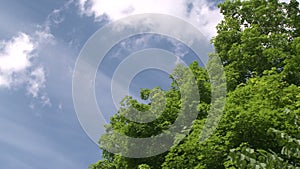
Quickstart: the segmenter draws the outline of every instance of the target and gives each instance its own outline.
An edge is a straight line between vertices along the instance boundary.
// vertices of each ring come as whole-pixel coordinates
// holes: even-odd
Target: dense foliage
[[[94,169],[174,169],[193,168],[197,169],[232,168],[300,168],[300,162],[300,65],[300,21],[299,4],[296,0],[292,0],[288,3],[280,2],[276,0],[227,0],[218,6],[224,17],[221,23],[217,26],[218,34],[212,41],[216,49],[215,54],[210,55],[212,65],[214,56],[220,57],[225,70],[228,90],[224,113],[217,128],[211,136],[203,142],[199,142],[203,126],[210,112],[211,103],[212,79],[204,68],[199,67],[196,61],[188,67],[179,65],[171,76],[173,82],[169,90],[163,91],[159,88],[151,89],[142,89],[141,98],[149,101],[149,105],[140,103],[130,97],[126,97],[123,101],[123,107],[111,119],[111,123],[107,128],[108,133],[114,130],[132,137],[140,138],[154,136],[167,129],[176,119],[185,99],[180,94],[179,83],[184,84],[189,82],[181,80],[188,70],[191,70],[196,79],[199,91],[200,101],[197,105],[192,105],[185,111],[192,111],[195,106],[198,115],[187,134],[175,135],[183,139],[179,141],[174,140],[174,144],[170,150],[162,154],[146,158],[127,158],[117,154],[113,154],[103,150],[103,159],[89,168]],[[154,110],[160,114],[152,123],[139,123],[128,120],[124,115],[135,114],[135,109],[147,112],[151,104],[162,102],[160,95],[162,91],[166,97],[166,107],[162,110]],[[100,143],[108,142],[114,138],[102,136]],[[126,147],[128,142],[121,145]]]

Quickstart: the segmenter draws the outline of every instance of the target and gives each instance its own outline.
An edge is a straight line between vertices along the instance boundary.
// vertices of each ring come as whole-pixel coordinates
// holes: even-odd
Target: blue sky
[[[90,36],[105,24],[129,15],[147,12],[170,14],[187,20],[199,28],[208,40],[216,34],[215,26],[223,18],[215,7],[216,3],[203,0],[166,0],[162,1],[152,0],[145,1],[129,0],[120,1],[112,0],[83,0],[57,1],[49,0],[31,1],[11,0],[1,2],[0,15],[1,24],[0,31],[0,169],[61,169],[65,168],[80,169],[87,168],[89,164],[93,163],[100,159],[101,153],[97,145],[89,138],[81,127],[74,110],[72,98],[72,75],[77,58],[81,49]],[[187,64],[196,59],[186,46],[171,39],[156,36],[139,35],[122,42],[113,48],[102,63],[96,78],[96,91],[98,104],[104,109],[106,119],[118,110],[112,104],[110,89],[110,82],[113,72],[122,59],[132,52],[151,47],[161,48],[173,52]],[[137,96],[140,88],[147,87],[154,87],[159,85],[166,89],[170,81],[167,74],[153,69],[146,71],[140,72],[132,82],[130,86],[130,94]]]

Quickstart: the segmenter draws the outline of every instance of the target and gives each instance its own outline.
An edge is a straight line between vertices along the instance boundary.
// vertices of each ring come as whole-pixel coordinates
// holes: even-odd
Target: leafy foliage
[[[119,154],[113,154],[103,149],[103,159],[89,168],[94,169],[143,169],[156,168],[171,169],[193,168],[198,169],[249,168],[299,168],[300,162],[300,118],[300,36],[300,18],[299,3],[295,0],[291,0],[288,4],[277,0],[227,0],[218,6],[224,17],[223,21],[217,26],[218,35],[212,39],[216,52],[210,56],[210,67],[217,67],[215,60],[218,56],[224,66],[228,91],[225,108],[222,118],[217,117],[212,121],[207,122],[210,116],[214,116],[221,110],[220,106],[212,112],[211,108],[221,103],[222,97],[213,100],[213,93],[221,95],[225,86],[216,83],[219,78],[225,81],[225,77],[217,76],[217,72],[199,67],[195,61],[188,68],[179,64],[170,77],[173,81],[169,90],[164,91],[158,87],[153,89],[141,89],[141,98],[147,100],[150,104],[142,104],[130,97],[124,98],[121,109],[111,119],[110,125],[106,126],[108,134],[117,131],[122,134],[136,138],[153,137],[167,130],[176,121],[182,109],[187,119],[192,112],[197,111],[198,115],[191,126],[180,126],[180,132],[174,136],[174,144],[168,152],[147,158],[127,158]],[[199,90],[200,100],[195,102],[192,95],[182,96],[180,86],[191,93],[196,91],[189,88],[192,78],[195,78]],[[127,118],[137,114],[137,110],[141,111],[142,115],[156,120],[148,123],[138,123]],[[103,135],[99,143],[112,147],[117,145],[112,143],[118,139],[114,134],[107,136]],[[207,132],[204,127],[212,125],[220,121],[219,125],[209,137],[202,138]],[[126,149],[130,146],[130,142],[125,141],[116,146]],[[192,71],[193,77],[186,73]],[[163,98],[161,94],[165,95],[165,102]],[[160,105],[165,103],[166,107]],[[211,87],[213,83],[216,87]]]
[[[230,1],[228,0],[219,6],[224,16],[224,20],[217,26],[218,34],[212,41],[214,44],[217,52],[221,58],[226,70],[228,82],[228,89],[233,90],[239,83],[244,83],[255,74],[262,76],[262,74],[265,70],[269,70],[274,67],[278,72],[282,71],[285,67],[289,67],[290,60],[296,61],[296,63],[299,63],[299,53],[295,50],[295,46],[299,46],[299,40],[294,40],[299,37],[300,27],[299,3],[295,0],[291,0],[290,4],[281,3],[276,0],[252,0],[246,1],[236,0]],[[293,71],[290,67],[286,72],[288,74],[295,74],[299,72],[295,66]],[[292,78],[286,78],[286,80],[292,83],[299,84],[299,80]]]
[[[232,149],[229,154],[229,160],[224,164],[229,168],[236,168],[234,167],[243,168],[263,168],[261,169],[270,168],[282,168],[295,169],[300,168],[300,150],[299,152],[300,145],[300,141],[287,135],[287,134],[272,128],[270,128],[268,133],[274,134],[279,142],[283,145],[281,152],[281,154],[277,154],[273,152],[268,152],[265,150],[256,150],[249,148],[246,144],[242,144],[239,148]]]

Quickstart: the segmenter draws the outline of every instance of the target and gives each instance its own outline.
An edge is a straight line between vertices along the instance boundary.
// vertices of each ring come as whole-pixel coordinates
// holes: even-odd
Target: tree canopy
[[[227,86],[227,96],[225,110],[218,126],[211,136],[203,142],[199,141],[212,104],[212,88],[213,78],[209,76],[209,71],[201,67],[195,62],[188,67],[178,65],[170,77],[173,81],[169,89],[165,91],[159,88],[141,90],[141,98],[149,101],[149,104],[140,103],[129,96],[124,99],[121,107],[111,119],[110,125],[106,126],[108,134],[115,130],[126,135],[137,138],[153,137],[168,129],[171,124],[178,118],[180,110],[184,109],[184,113],[188,116],[193,111],[197,112],[197,118],[193,121],[191,126],[181,126],[182,134],[175,135],[173,146],[167,152],[146,158],[130,158],[111,153],[103,149],[103,159],[89,167],[93,169],[174,169],[193,168],[197,169],[250,168],[300,168],[300,162],[300,50],[300,20],[299,3],[295,0],[291,0],[287,3],[276,0],[225,0],[225,2],[219,5],[220,11],[225,17],[217,27],[218,35],[212,39],[216,52],[210,56],[210,64],[214,63],[215,56],[220,58],[225,70]],[[140,123],[132,121],[126,118],[138,110],[147,114],[151,105],[159,105],[162,101],[161,92],[165,95],[166,100],[164,109],[152,108],[156,119],[149,123]],[[191,98],[181,96],[180,85],[187,90],[193,90],[188,87],[190,81],[188,71],[191,71],[197,85],[200,97],[199,102],[190,102],[188,106],[184,104],[186,100]],[[104,136],[100,138],[100,143],[107,144],[111,142],[108,146],[114,146],[113,141],[117,138],[112,135],[110,137]],[[128,147],[131,142],[122,142],[119,146]]]

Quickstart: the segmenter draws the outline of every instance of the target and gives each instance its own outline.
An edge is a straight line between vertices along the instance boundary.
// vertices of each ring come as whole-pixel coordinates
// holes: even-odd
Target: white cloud
[[[2,42],[1,46],[0,57],[0,87],[2,86],[9,87],[14,83],[14,79],[13,77],[14,75],[24,71],[29,67],[31,66],[31,64],[30,60],[33,56],[32,53],[35,48],[35,45],[27,34],[21,33],[19,35],[6,42]]]
[[[216,35],[216,31],[215,27],[221,20],[223,16],[220,14],[219,9],[213,9],[209,7],[209,3],[205,0],[147,0],[143,1],[139,0],[121,0],[123,1],[115,0],[79,0],[79,5],[81,13],[85,14],[89,16],[94,16],[96,20],[103,15],[107,15],[111,20],[116,20],[129,15],[145,13],[158,13],[172,15],[186,20],[198,27],[208,39]]]
[[[45,91],[46,83],[46,74],[43,66],[38,63],[38,57],[40,57],[40,52],[50,45],[55,45],[55,38],[51,32],[51,27],[60,23],[64,21],[64,16],[61,15],[61,11],[66,10],[73,1],[74,0],[69,0],[63,7],[58,9],[54,9],[48,16],[45,22],[41,25],[36,25],[36,30],[35,30],[29,34],[21,32],[16,35],[9,40],[4,41],[0,41],[0,88],[9,88],[7,89],[23,87],[27,90],[27,94],[35,99],[39,100],[43,105],[51,106],[51,102]]]
[[[44,105],[51,105],[50,100],[47,95],[43,90],[45,88],[46,78],[44,68],[41,66],[34,63],[36,57],[37,59],[39,47],[43,44],[53,43],[53,35],[46,30],[37,30],[33,35],[29,35],[25,33],[20,33],[16,36],[7,41],[2,41],[0,48],[0,88],[7,88],[9,89],[13,87],[16,88],[24,86],[26,88],[28,95],[34,98],[39,100]]]
[[[97,17],[106,14],[108,15],[110,19],[115,20],[115,19],[119,19],[130,14],[145,13],[153,12],[160,13],[165,13],[172,14],[181,13],[185,12],[183,7],[185,6],[184,1],[180,0],[176,2],[173,1],[175,0],[150,0],[146,1],[134,0],[124,0],[120,1],[116,0],[93,0],[89,1],[85,0],[80,0],[82,7],[87,6],[86,4],[89,3],[92,5],[84,9],[87,9],[86,14],[92,15],[93,14]]]

